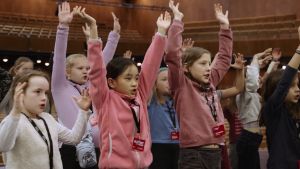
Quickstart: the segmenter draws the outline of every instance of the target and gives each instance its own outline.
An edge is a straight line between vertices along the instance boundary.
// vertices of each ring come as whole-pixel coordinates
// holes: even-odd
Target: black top
[[[284,102],[284,100],[288,92],[290,86],[298,70],[287,66],[284,73],[282,78],[270,98],[266,102],[262,111],[264,120],[266,127],[267,141],[269,152],[269,157],[267,165],[267,169],[298,169],[297,165],[297,161],[300,160],[300,140],[297,133],[296,121],[292,117],[289,112]]]
[[[0,102],[1,102],[3,98],[4,98],[10,87],[12,80],[11,76],[9,74],[6,70],[1,67],[0,68]]]

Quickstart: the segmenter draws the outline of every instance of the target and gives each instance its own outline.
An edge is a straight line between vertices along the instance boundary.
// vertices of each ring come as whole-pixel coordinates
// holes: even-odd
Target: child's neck
[[[157,99],[160,104],[164,104],[166,102],[167,98],[165,95],[159,94],[157,92]]]
[[[30,118],[38,118],[38,115],[36,114],[25,111],[22,112],[25,114]]]

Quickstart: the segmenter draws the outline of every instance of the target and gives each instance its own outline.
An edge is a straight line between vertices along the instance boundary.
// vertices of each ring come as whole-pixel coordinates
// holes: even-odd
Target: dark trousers
[[[76,147],[71,145],[66,145],[64,143],[60,149],[61,159],[62,159],[63,167],[65,169],[83,169],[80,166],[76,156]],[[100,152],[99,148],[95,148],[97,159],[99,159],[100,153]],[[89,169],[98,169],[98,163],[97,161],[97,165],[95,165],[94,167],[86,168]]]
[[[152,146],[151,150],[153,155],[153,161],[149,168],[150,169],[177,169],[178,167],[179,149],[179,145],[177,144],[165,144],[153,143]]]
[[[257,133],[253,133],[249,131],[243,129],[237,141],[237,146],[238,164],[238,168],[241,169],[260,169],[260,159],[258,149],[262,141],[263,136]]]
[[[221,167],[221,149],[219,148],[215,149],[207,148],[191,147],[193,148],[180,148],[179,159],[179,168],[182,169],[220,169]]]

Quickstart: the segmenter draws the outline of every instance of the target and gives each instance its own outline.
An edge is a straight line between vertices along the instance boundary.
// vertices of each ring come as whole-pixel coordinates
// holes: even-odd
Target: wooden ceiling
[[[196,41],[196,45],[200,45],[216,53],[218,47],[217,34],[219,29],[218,24],[214,19],[213,7],[213,3],[220,2],[223,4],[225,9],[229,9],[231,25],[234,32],[234,50],[249,55],[262,50],[268,47],[281,47],[285,55],[291,55],[299,43],[297,29],[300,24],[300,0],[264,0],[263,5],[261,0],[243,1],[243,3],[239,0],[223,0],[219,1],[213,0],[178,0],[181,4],[180,8],[184,13],[185,30],[184,37],[191,37]],[[57,8],[57,0],[1,0],[0,13],[0,50],[17,51],[52,52],[54,47],[54,42],[58,20],[55,15]],[[86,11],[96,18],[98,23],[100,36],[105,40],[109,32],[112,28],[112,18],[110,13],[113,11],[119,17],[122,28],[120,42],[116,54],[121,55],[126,49],[131,49],[135,55],[143,55],[150,42],[156,26],[156,19],[161,12],[168,9],[168,0],[70,0],[71,6],[80,5],[86,7]],[[81,27],[83,23],[79,18],[75,18],[70,27],[70,31],[68,49],[69,53],[83,52],[84,37],[81,31]]]

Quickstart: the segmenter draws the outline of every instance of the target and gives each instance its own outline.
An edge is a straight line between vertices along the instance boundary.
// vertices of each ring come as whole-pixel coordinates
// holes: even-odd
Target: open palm
[[[91,105],[91,99],[90,97],[87,89],[85,89],[81,92],[81,96],[79,97],[74,97],[74,99],[77,105],[83,110],[88,111]]]
[[[59,22],[63,24],[67,24],[71,23],[71,22],[73,18],[73,14],[70,10],[70,6],[68,2],[64,2],[60,5],[59,6],[59,15],[58,13],[59,18]]]
[[[171,15],[166,11],[164,15],[162,13],[160,16],[157,21],[157,25],[159,29],[160,28],[167,30],[165,29],[168,29],[171,23]]]
[[[214,5],[215,13],[216,20],[217,19],[220,23],[220,24],[229,25],[228,15],[228,11],[225,12],[225,15],[223,12],[222,5],[218,3]]]

